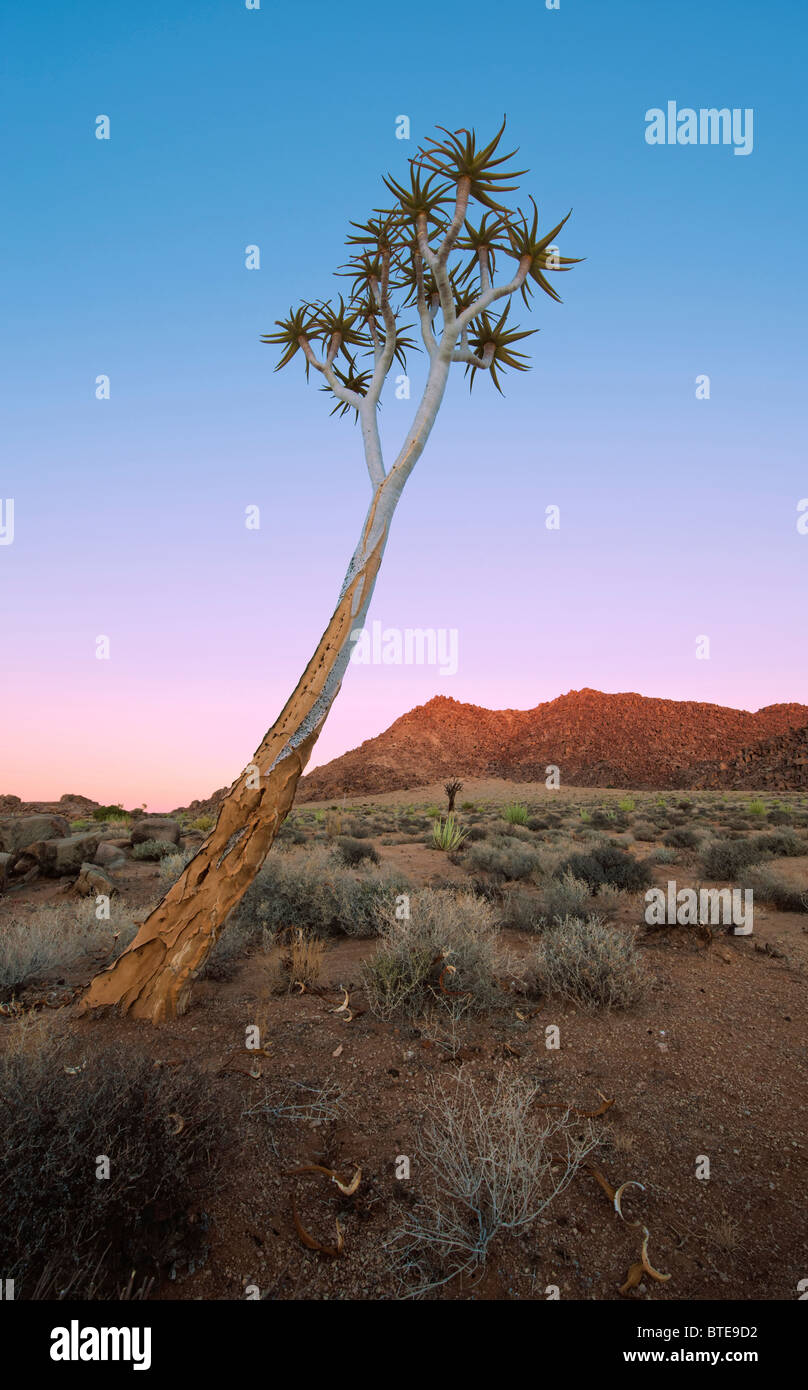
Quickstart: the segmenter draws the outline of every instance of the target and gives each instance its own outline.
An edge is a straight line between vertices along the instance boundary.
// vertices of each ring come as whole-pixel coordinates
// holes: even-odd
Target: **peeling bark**
[[[158,1023],[187,1010],[192,985],[232,911],[258,872],[294,800],[297,786],[339,688],[351,651],[351,632],[362,624],[369,604],[388,533],[388,521],[380,520],[380,489],[375,495],[356,554],[351,562],[339,603],[302,678],[278,719],[266,734],[246,771],[233,783],[220,807],[216,825],[184,872],[142,924],[134,940],[113,965],[95,977],[81,1001],[80,1012],[110,1008]],[[391,495],[388,510],[392,511],[396,499]]]

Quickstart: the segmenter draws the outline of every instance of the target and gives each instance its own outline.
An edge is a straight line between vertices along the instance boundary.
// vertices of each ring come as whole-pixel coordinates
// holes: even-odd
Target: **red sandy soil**
[[[678,928],[646,934],[641,950],[653,981],[644,1004],[628,1013],[591,1015],[551,999],[528,1007],[507,972],[502,981],[503,1011],[472,1022],[454,1059],[409,1024],[382,1023],[368,1011],[359,986],[359,961],[374,950],[374,942],[339,938],[328,945],[321,982],[326,994],[271,994],[272,957],[261,953],[246,960],[229,981],[201,981],[188,1014],[159,1028],[116,1018],[74,1020],[69,1007],[52,1016],[89,1050],[117,1038],[168,1067],[197,1064],[234,1120],[233,1145],[218,1192],[208,1206],[212,1221],[210,1255],[202,1270],[165,1279],[153,1297],[185,1299],[238,1299],[250,1283],[271,1299],[390,1298],[399,1296],[384,1243],[417,1190],[419,1132],[429,1080],[449,1080],[461,1065],[486,1087],[502,1067],[536,1082],[546,1100],[594,1111],[601,1091],[615,1104],[593,1123],[603,1141],[593,1160],[613,1187],[629,1179],[645,1184],[626,1193],[626,1216],[648,1225],[650,1261],[672,1278],[661,1284],[648,1278],[628,1297],[652,1301],[676,1299],[793,1300],[798,1279],[805,1278],[804,1198],[808,1159],[805,1122],[808,1105],[805,978],[808,950],[805,916],[759,908],[752,939],[718,935],[709,946]],[[482,1278],[452,1283],[438,1296],[451,1299],[543,1299],[547,1284],[558,1284],[563,1299],[614,1299],[639,1251],[638,1233],[621,1222],[592,1175],[582,1171],[537,1224],[520,1238],[497,1241]],[[346,1112],[333,1122],[276,1128],[277,1153],[267,1142],[266,1122],[245,1112],[291,1078],[317,1087],[332,1079],[344,1091]],[[464,872],[421,844],[387,844],[378,851],[417,883],[462,879]],[[155,869],[132,863],[118,877],[128,908],[151,903],[158,892]],[[293,1192],[305,1227],[330,1244],[338,1216],[345,1234],[345,1253],[335,1260],[302,1247],[289,1208]],[[359,1166],[363,1176],[356,1196],[343,1197],[327,1178],[287,1176],[291,1167],[313,1162],[333,1167],[347,1180]],[[246,1024],[265,1018],[271,1056],[258,1058],[259,1076],[249,1076],[250,1059],[242,1054]],[[53,896],[53,884],[30,884],[15,901],[33,904]],[[504,943],[518,960],[534,943],[524,933],[505,932]],[[777,860],[778,869],[808,884],[808,860]],[[394,1162],[401,1153],[413,1157],[411,1182],[396,1180]],[[355,1017],[347,1024],[332,1010],[348,988]],[[550,1023],[561,1027],[561,1050],[547,1051],[544,1029]],[[655,879],[687,881],[681,869],[658,866]],[[710,1156],[710,1181],[696,1179],[697,1156]],[[87,980],[92,965],[65,977],[66,986]],[[630,904],[620,910],[623,925],[637,924]]]

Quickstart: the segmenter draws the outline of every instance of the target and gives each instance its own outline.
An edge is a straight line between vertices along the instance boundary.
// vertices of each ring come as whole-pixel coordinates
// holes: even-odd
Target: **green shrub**
[[[635,841],[642,842],[650,842],[655,841],[658,837],[659,832],[657,827],[646,821],[637,821],[632,828],[632,834]]]
[[[155,861],[171,856],[176,856],[178,851],[175,843],[153,840],[146,840],[134,846],[132,850],[132,855],[134,859],[146,861]]]
[[[619,800],[618,805],[619,809],[624,812],[627,813],[633,812],[636,808],[636,803],[633,797],[627,796]]]
[[[766,805],[761,799],[755,798],[749,802],[748,810],[750,815],[757,816],[761,816],[766,814]]]
[[[560,920],[543,934],[540,945],[528,964],[527,983],[532,992],[538,995],[560,995],[585,1010],[629,1008],[642,998],[646,989],[646,977],[636,949],[636,932],[628,933],[606,926],[597,915],[570,917]]]
[[[504,806],[502,812],[503,818],[509,823],[515,825],[526,825],[529,818],[528,808],[524,805],[519,803],[509,803]]]
[[[214,819],[211,815],[203,814],[190,823],[190,828],[206,833],[214,826]]]
[[[606,843],[595,846],[587,854],[574,854],[555,869],[555,877],[562,878],[568,872],[587,883],[592,893],[596,893],[602,884],[607,883],[623,891],[635,892],[645,888],[652,882],[652,875],[646,863],[636,859],[629,853],[618,846]]]
[[[99,806],[92,811],[92,817],[95,821],[102,822],[110,820],[121,821],[129,821],[131,818],[123,809],[122,805],[118,804],[113,805]]]

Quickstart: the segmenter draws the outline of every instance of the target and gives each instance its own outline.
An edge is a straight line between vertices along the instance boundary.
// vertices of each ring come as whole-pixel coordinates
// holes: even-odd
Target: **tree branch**
[[[360,411],[359,416],[361,423],[365,458],[371,483],[375,493],[386,477],[378,425],[376,402],[369,402],[367,398]]]
[[[301,337],[299,341],[308,363],[324,376],[334,394],[341,400],[359,410],[366,397],[344,386],[335,375],[332,364],[338,349],[330,343],[328,358],[324,361],[317,358],[307,338]]]
[[[385,339],[381,353],[375,359],[374,373],[368,391],[368,399],[373,401],[374,405],[379,399],[384,382],[392,364],[395,352],[397,337],[396,318],[389,301],[390,252],[387,248],[382,254],[382,275],[379,296],[379,301],[385,327]]]
[[[453,362],[462,362],[470,364],[482,369],[489,369],[494,356],[494,344],[487,343],[482,356],[476,355],[468,345],[464,337],[460,348],[455,349],[452,359]]]
[[[461,230],[467,214],[469,198],[470,182],[469,177],[461,177],[457,184],[456,205],[452,221],[445,235],[436,257],[438,263],[444,266]]]
[[[510,283],[500,286],[491,286],[482,292],[476,301],[462,312],[457,319],[457,325],[461,330],[492,303],[504,297],[512,294],[520,288],[526,278],[531,263],[529,256],[523,256],[520,260],[516,276]]]

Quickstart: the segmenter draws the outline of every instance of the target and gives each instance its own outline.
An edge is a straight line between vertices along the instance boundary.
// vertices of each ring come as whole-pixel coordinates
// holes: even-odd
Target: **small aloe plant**
[[[468,830],[459,826],[453,814],[449,814],[444,820],[436,819],[433,824],[433,832],[432,837],[433,847],[443,851],[450,851],[459,848],[469,833]]]

